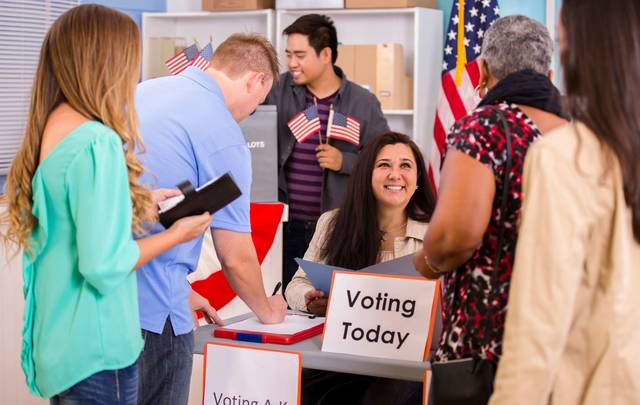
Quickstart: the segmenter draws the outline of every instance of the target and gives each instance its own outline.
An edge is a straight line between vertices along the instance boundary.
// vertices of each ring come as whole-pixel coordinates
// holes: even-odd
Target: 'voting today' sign
[[[322,351],[417,361],[423,361],[426,355],[426,349],[429,345],[434,323],[438,289],[438,282],[419,277],[401,276],[334,271],[324,332]]]

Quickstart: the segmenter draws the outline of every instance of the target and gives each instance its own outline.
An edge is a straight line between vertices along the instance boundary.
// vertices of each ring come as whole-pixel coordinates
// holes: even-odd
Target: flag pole
[[[318,131],[319,139],[319,143],[322,144],[323,144],[322,136],[321,131],[321,126]],[[314,104],[316,108],[316,112],[318,115],[319,118],[319,112],[317,106],[317,99],[314,95]]]
[[[333,104],[330,104],[330,108],[327,126],[326,139],[328,144],[328,142],[331,132],[332,126],[334,113],[333,106]]]
[[[465,38],[464,35],[464,20],[465,0],[458,0],[458,25],[457,50],[456,73],[455,80],[458,87],[460,87],[462,83],[462,75],[464,70],[467,63],[466,52],[466,47],[464,43]]]

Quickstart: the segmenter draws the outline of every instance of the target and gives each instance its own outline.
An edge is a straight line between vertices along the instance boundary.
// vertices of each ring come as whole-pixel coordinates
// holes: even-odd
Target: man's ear
[[[252,72],[254,71],[250,72],[247,81],[247,91],[250,93],[254,92],[261,88],[261,87],[264,82],[265,78],[265,74],[262,72]]]
[[[554,76],[554,72],[555,73],[553,69],[550,69],[547,74],[548,79],[551,81],[553,81]]]
[[[319,57],[323,63],[328,63],[332,64],[332,52],[330,47],[324,47],[320,52]]]

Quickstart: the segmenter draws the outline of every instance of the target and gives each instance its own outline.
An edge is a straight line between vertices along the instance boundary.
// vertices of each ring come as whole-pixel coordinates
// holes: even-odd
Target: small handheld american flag
[[[180,73],[187,67],[191,64],[191,62],[198,54],[198,49],[196,45],[192,43],[192,45],[184,49],[166,61],[164,62],[172,75],[176,75]]]
[[[288,126],[298,142],[303,143],[312,135],[318,132],[321,129],[317,106],[311,105],[303,111],[299,113],[288,122]]]
[[[208,43],[192,61],[191,66],[197,67],[198,69],[203,70],[207,69],[209,66],[213,56],[213,51],[211,43]]]
[[[355,117],[331,110],[331,116],[327,138],[337,139],[352,143],[357,146],[360,142],[360,123]]]

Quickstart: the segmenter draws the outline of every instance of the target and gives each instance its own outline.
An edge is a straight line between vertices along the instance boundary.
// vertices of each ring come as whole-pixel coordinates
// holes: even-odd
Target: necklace
[[[386,239],[386,235],[406,228],[407,224],[407,222],[404,222],[404,223],[394,227],[390,228],[386,230],[380,230],[382,240],[385,241]]]

